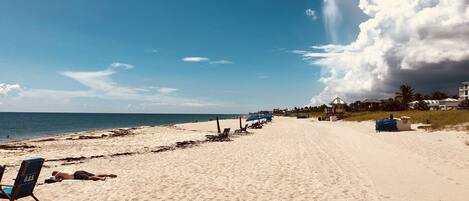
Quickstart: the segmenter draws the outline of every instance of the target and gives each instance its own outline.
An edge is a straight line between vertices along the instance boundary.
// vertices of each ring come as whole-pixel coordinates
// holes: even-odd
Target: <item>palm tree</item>
[[[414,90],[408,85],[401,85],[400,88],[400,92],[399,92],[402,97],[402,104],[404,109],[408,109],[409,106],[408,103],[411,102],[414,96]]]
[[[424,96],[423,95],[419,93],[415,93],[414,96],[413,100],[416,101],[424,100]]]

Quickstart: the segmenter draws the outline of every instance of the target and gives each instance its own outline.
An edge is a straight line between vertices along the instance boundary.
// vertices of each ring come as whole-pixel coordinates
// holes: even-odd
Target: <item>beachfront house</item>
[[[428,106],[430,110],[453,110],[457,109],[460,102],[459,100],[451,98],[446,98],[448,99],[436,100],[423,100]],[[413,101],[409,103],[409,108],[411,109],[415,109],[418,102],[419,101]]]
[[[448,99],[439,100],[439,109],[442,110],[455,110],[457,109],[460,102],[456,99],[450,98],[446,98]]]
[[[366,108],[366,111],[376,111],[380,109],[380,105],[382,104],[382,101],[377,99],[365,99],[362,103],[364,108]]]
[[[462,84],[463,86],[459,88],[459,99],[460,101],[464,100],[468,100],[469,98],[469,81],[465,81],[467,82],[462,82]]]
[[[440,107],[439,100],[423,100],[423,102],[425,102],[428,106],[430,110],[436,110],[440,109]],[[413,101],[409,103],[409,108],[411,109],[415,109],[417,104],[420,101]]]

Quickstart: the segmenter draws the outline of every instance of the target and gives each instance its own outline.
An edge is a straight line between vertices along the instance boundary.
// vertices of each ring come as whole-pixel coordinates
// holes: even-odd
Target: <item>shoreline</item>
[[[41,140],[50,138],[73,137],[82,135],[86,135],[87,133],[91,133],[106,132],[118,129],[136,129],[148,127],[165,126],[170,126],[180,124],[214,121],[216,119],[207,119],[205,120],[199,120],[183,122],[171,123],[156,124],[152,124],[133,126],[124,126],[126,127],[119,126],[103,128],[95,128],[80,130],[75,131],[63,132],[58,131],[57,133],[53,132],[49,134],[35,134],[25,135],[24,137],[12,138],[0,138],[0,145],[25,142],[33,140]],[[222,118],[219,120],[225,120],[234,119],[236,118]],[[145,113],[141,115],[146,115]]]

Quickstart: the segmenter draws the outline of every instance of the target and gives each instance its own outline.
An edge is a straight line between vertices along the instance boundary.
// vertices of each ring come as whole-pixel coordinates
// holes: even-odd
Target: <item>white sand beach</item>
[[[299,119],[279,117],[262,129],[250,130],[251,134],[232,136],[230,142],[204,142],[206,134],[216,133],[216,125],[214,121],[167,126],[138,128],[125,135],[112,137],[105,131],[84,132],[80,136],[94,136],[109,135],[95,139],[78,139],[76,135],[43,140],[31,140],[13,143],[34,146],[30,148],[8,150],[0,149],[0,164],[8,165],[2,184],[12,184],[21,160],[37,156],[47,159],[34,194],[41,200],[245,200],[350,200],[429,201],[465,201],[469,199],[469,146],[465,144],[469,137],[467,133],[452,131],[426,132],[421,130],[395,133],[375,133],[373,122],[318,122],[311,119]],[[43,184],[44,179],[48,178],[53,170],[63,170],[67,171],[84,170],[97,173],[114,173],[119,177],[103,181],[67,181],[51,184]],[[239,127],[239,120],[222,120],[221,127],[229,127],[233,130]],[[185,141],[178,146],[174,144]]]

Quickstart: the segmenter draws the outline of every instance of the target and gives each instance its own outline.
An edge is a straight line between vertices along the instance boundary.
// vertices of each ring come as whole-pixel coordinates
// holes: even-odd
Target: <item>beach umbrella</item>
[[[261,117],[258,115],[252,115],[248,117],[247,120],[248,121],[252,121],[257,120]]]
[[[242,121],[240,116],[239,119],[240,128],[242,128]]]
[[[273,116],[271,115],[273,114],[264,114],[263,117],[264,118],[270,121],[271,121]]]
[[[220,124],[219,123],[219,119],[220,118],[216,117],[217,127],[218,133],[221,133]]]

